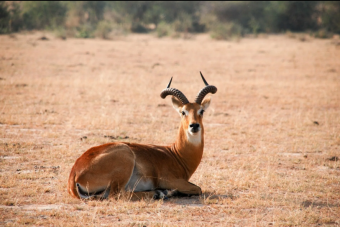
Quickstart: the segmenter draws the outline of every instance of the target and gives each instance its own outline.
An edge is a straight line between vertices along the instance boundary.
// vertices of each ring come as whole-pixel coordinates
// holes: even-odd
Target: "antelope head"
[[[204,98],[209,93],[213,94],[217,92],[217,88],[214,86],[207,83],[201,72],[200,72],[202,79],[206,86],[199,92],[196,98],[194,103],[190,103],[186,97],[182,92],[175,88],[170,88],[172,77],[166,89],[162,91],[160,96],[164,99],[167,95],[172,95],[172,103],[175,110],[180,114],[181,118],[181,122],[179,135],[183,140],[185,136],[185,140],[195,146],[203,145],[203,133],[204,135],[203,120],[202,122],[204,111],[209,107],[211,99],[210,97]]]

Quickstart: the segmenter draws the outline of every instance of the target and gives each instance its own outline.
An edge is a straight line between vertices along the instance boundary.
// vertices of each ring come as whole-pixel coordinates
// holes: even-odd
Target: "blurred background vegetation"
[[[167,2],[159,1],[152,2],[148,1],[129,2],[121,1],[38,1],[0,1],[0,34],[31,30],[51,30],[60,38],[72,37],[87,38],[99,37],[105,39],[130,33],[153,33],[160,37],[166,36],[177,37],[186,37],[193,33],[209,32],[214,39],[230,39],[244,36],[249,34],[256,35],[260,33],[306,32],[313,36],[326,39],[334,34],[340,34],[340,1],[266,1],[254,2],[250,1],[238,2],[171,1]]]

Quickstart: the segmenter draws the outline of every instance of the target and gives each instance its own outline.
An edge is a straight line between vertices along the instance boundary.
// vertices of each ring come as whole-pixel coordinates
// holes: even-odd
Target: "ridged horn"
[[[215,86],[211,85],[209,85],[203,76],[201,72],[200,73],[200,74],[204,83],[205,83],[206,87],[203,88],[198,94],[195,100],[195,101],[197,104],[201,104],[201,103],[205,96],[209,93],[215,94],[217,92],[217,88]]]
[[[186,97],[182,92],[177,89],[173,88],[170,88],[171,83],[172,81],[172,77],[166,89],[163,90],[160,95],[162,99],[166,98],[166,96],[170,95],[174,96],[179,99],[182,103],[184,105],[190,102],[188,100]]]

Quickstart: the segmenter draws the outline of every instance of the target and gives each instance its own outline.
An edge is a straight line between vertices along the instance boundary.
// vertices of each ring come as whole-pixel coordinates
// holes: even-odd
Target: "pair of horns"
[[[172,81],[172,77],[166,89],[163,90],[160,95],[163,99],[167,96],[170,95],[174,96],[179,99],[182,103],[184,105],[189,103],[188,99],[186,97],[182,92],[175,88],[170,88],[170,86]],[[195,103],[200,104],[206,95],[209,93],[215,94],[217,92],[217,88],[215,86],[211,85],[209,85],[203,76],[201,72],[200,73],[202,79],[206,86],[202,89],[201,90],[196,97],[195,102]]]

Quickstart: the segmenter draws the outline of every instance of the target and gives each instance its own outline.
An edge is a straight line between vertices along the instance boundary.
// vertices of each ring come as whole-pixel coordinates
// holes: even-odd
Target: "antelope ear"
[[[172,98],[171,97],[173,107],[176,111],[180,112],[180,111],[183,106],[182,102],[175,97],[173,95]]]
[[[205,110],[209,107],[211,100],[211,96],[206,97],[202,102],[201,105],[203,110]]]

